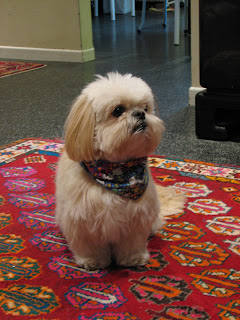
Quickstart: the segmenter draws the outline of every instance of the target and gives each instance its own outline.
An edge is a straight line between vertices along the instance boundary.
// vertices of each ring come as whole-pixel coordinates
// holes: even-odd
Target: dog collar
[[[88,162],[82,162],[80,163],[84,170],[98,183],[102,186],[118,195],[132,199],[137,200],[143,194],[147,187],[149,181],[149,177],[147,167],[147,157],[141,158],[124,162],[113,163],[111,162],[100,160]]]

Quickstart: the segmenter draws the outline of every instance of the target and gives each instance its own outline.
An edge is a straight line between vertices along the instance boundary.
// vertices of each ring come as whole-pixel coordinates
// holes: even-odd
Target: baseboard
[[[95,52],[94,48],[90,48],[92,49],[82,50],[82,62],[85,62],[95,60]]]
[[[206,89],[202,87],[190,87],[189,90],[189,105],[191,106],[195,106],[195,98],[196,94]]]
[[[74,62],[84,62],[94,60],[95,57],[94,48],[86,50],[78,50],[56,49],[34,48],[24,47],[0,46],[0,58],[11,59],[15,59],[45,61],[51,61]]]

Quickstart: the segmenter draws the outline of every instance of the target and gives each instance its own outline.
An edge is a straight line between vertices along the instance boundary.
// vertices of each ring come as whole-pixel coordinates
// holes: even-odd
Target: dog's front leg
[[[78,266],[83,267],[88,270],[104,269],[104,268],[108,267],[111,263],[111,258],[110,247],[106,245],[98,246],[93,242],[89,239],[86,242],[82,239],[78,239],[75,243],[71,243],[70,248],[73,253],[76,263]]]
[[[127,267],[136,266],[142,266],[146,264],[149,259],[149,254],[147,248],[147,241],[149,234],[150,233],[145,233],[147,234],[137,234],[139,235],[133,234],[128,237],[129,238],[121,239],[121,242],[117,243],[113,245],[113,252],[116,259],[116,263],[119,265]]]

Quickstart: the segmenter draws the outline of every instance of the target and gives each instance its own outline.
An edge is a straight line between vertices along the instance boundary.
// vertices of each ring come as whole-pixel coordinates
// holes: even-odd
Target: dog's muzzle
[[[145,130],[147,126],[146,122],[144,121],[142,122],[137,124],[137,125],[134,129],[134,133],[139,132],[139,133],[145,131]]]
[[[132,114],[132,116],[141,121],[145,120],[145,112],[143,111],[135,110]]]
[[[143,111],[135,110],[132,114],[133,117],[137,119],[137,124],[134,128],[134,133],[138,132],[142,132],[146,129],[147,125],[145,118],[145,112]]]

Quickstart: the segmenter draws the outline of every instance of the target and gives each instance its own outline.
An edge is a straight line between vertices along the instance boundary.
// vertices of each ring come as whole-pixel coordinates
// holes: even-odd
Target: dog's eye
[[[144,109],[145,112],[148,112],[148,106],[146,105]]]
[[[125,112],[126,108],[124,106],[120,105],[116,107],[112,113],[113,116],[117,118],[119,117]]]

